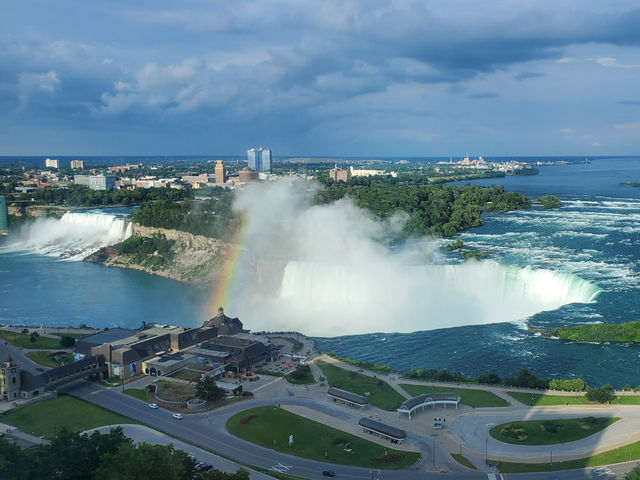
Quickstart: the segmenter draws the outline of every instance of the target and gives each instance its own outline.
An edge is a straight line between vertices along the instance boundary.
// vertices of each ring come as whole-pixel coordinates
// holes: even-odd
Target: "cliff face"
[[[87,258],[86,261],[95,261],[109,266],[134,269],[169,278],[182,282],[197,285],[205,285],[216,281],[220,273],[224,258],[230,245],[219,240],[176,230],[148,227],[133,223],[133,236],[150,238],[155,234],[165,235],[166,239],[175,242],[171,248],[172,258],[163,265],[151,268],[135,263],[132,255],[119,254],[116,248],[108,247]]]

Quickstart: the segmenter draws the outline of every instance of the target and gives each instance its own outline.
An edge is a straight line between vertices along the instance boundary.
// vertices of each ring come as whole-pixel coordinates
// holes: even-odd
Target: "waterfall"
[[[25,251],[72,261],[79,261],[103,247],[121,242],[132,235],[132,224],[126,215],[109,213],[99,210],[77,212],[67,212],[60,218],[41,217],[26,225],[6,244],[6,248],[17,251]]]
[[[600,291],[597,286],[572,274],[539,269],[504,266],[492,261],[470,262],[460,265],[439,265],[405,266],[400,276],[395,268],[391,269],[385,264],[342,265],[292,261],[286,265],[278,298],[271,303],[265,303],[265,315],[273,311],[271,328],[294,328],[297,322],[304,321],[306,330],[312,335],[329,336],[378,332],[404,332],[523,320],[539,312],[553,310],[571,303],[587,303],[593,301]]]

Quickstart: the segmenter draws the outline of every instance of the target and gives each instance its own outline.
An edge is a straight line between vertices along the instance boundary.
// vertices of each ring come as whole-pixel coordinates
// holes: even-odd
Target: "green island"
[[[315,379],[312,373],[309,365],[298,365],[291,373],[285,376],[285,378],[289,383],[294,384],[302,384],[302,385],[315,383]]]
[[[420,453],[396,450],[383,446],[299,416],[275,406],[263,406],[241,412],[231,417],[226,425],[229,432],[245,440],[273,450],[304,458],[338,464],[380,469],[396,469],[408,467],[420,459]],[[294,436],[294,445],[289,447],[289,434]]]
[[[540,204],[543,209],[550,209],[557,208],[561,207],[562,203],[556,196],[552,195],[544,195],[536,198],[536,203]]]
[[[578,341],[585,342],[629,342],[636,343],[640,342],[640,320],[620,324],[604,323],[557,327],[552,332],[552,334],[562,340]]]
[[[375,406],[388,411],[394,411],[404,402],[405,398],[403,397],[384,381],[379,379],[348,370],[320,361],[316,363],[322,371],[330,386],[340,388],[361,395],[367,394],[370,403]]]
[[[74,362],[74,354],[64,351],[60,352],[38,351],[34,351],[26,354],[31,360],[40,365],[53,368],[69,364]]]
[[[492,437],[502,442],[520,445],[551,445],[575,441],[595,434],[621,419],[617,417],[595,417],[591,416],[581,418],[545,420],[530,420],[505,423],[493,427],[488,431]]]
[[[627,186],[636,187],[640,187],[640,182],[622,182],[624,183],[620,183],[620,185]]]
[[[451,392],[460,395],[461,403],[473,407],[503,407],[509,405],[507,401],[491,392],[484,390],[447,387],[438,387],[408,384],[399,384],[399,386],[412,396],[416,396],[425,393]]]
[[[477,470],[477,469],[469,459],[468,459],[464,456],[460,454],[455,453],[451,453],[451,457],[459,463],[464,466],[468,468],[473,470]]]

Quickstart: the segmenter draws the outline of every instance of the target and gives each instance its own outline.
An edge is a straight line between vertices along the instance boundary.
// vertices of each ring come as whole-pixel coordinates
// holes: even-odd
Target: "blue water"
[[[545,194],[555,194],[565,203],[561,209],[546,211],[537,206],[530,210],[484,216],[484,225],[460,235],[467,246],[489,251],[492,258],[500,263],[569,272],[596,283],[603,290],[594,303],[568,305],[554,311],[540,313],[520,323],[495,324],[402,334],[377,334],[318,339],[319,348],[361,360],[378,362],[398,369],[423,368],[447,369],[471,376],[492,370],[503,376],[511,375],[524,366],[543,377],[564,377],[579,376],[593,384],[611,383],[616,386],[640,384],[640,346],[625,344],[578,344],[535,336],[526,331],[526,324],[550,330],[559,325],[600,321],[617,323],[640,319],[640,188],[621,186],[621,182],[640,180],[640,158],[596,160],[589,164],[540,167],[538,176],[478,180],[470,183],[484,185],[503,184],[507,190],[518,191],[532,198]]]
[[[96,327],[119,327],[138,328],[142,321],[188,326],[196,326],[206,320],[206,312],[202,309],[205,302],[205,292],[181,283],[136,271],[104,267],[94,263],[60,261],[50,257],[32,254],[14,254],[0,253],[0,323],[17,325],[77,326],[83,323]]]
[[[507,190],[519,191],[533,198],[543,194],[555,194],[565,203],[561,209],[549,211],[534,206],[531,210],[484,216],[484,225],[460,235],[468,246],[489,251],[492,259],[505,264],[551,269],[575,274],[596,284],[603,290],[594,303],[568,305],[555,311],[539,313],[518,323],[502,323],[401,334],[374,334],[318,339],[320,349],[361,360],[382,363],[399,369],[422,368],[451,369],[471,376],[490,370],[508,376],[525,367],[544,377],[580,376],[592,384],[611,383],[616,386],[640,384],[640,346],[567,343],[528,334],[526,324],[550,329],[558,325],[600,321],[621,322],[640,318],[640,188],[619,185],[626,181],[640,181],[640,158],[613,159],[609,157],[587,164],[540,167],[540,175],[474,181],[481,185],[503,184]],[[47,257],[3,252],[0,248],[0,323],[61,326],[85,323],[98,327],[111,326],[138,327],[142,321],[194,326],[206,319],[206,292],[155,276],[82,262],[66,262]],[[250,327],[250,319],[241,319]],[[450,261],[457,261],[454,251]]]

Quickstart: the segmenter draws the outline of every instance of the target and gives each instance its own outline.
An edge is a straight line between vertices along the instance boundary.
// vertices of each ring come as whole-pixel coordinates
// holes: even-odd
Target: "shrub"
[[[595,401],[599,403],[608,403],[612,401],[615,396],[613,387],[608,384],[601,387],[590,388],[587,390],[586,397],[589,401]]]
[[[72,347],[74,346],[76,341],[73,337],[69,336],[62,336],[60,339],[60,344],[64,347]]]

